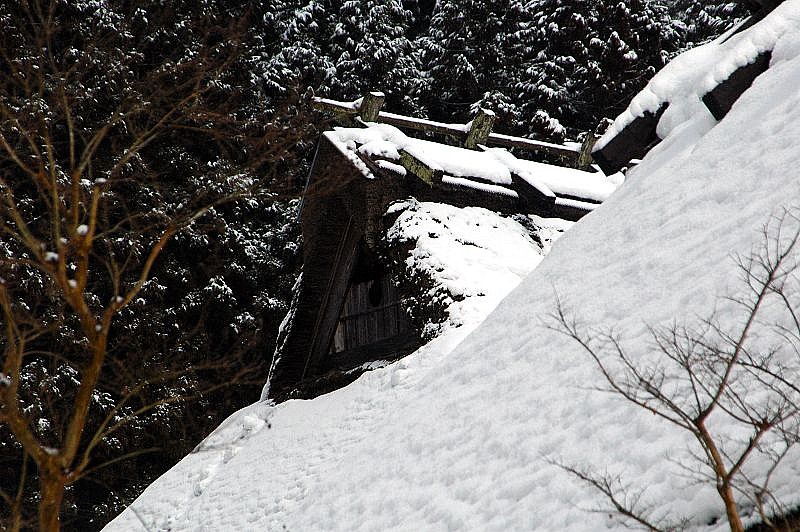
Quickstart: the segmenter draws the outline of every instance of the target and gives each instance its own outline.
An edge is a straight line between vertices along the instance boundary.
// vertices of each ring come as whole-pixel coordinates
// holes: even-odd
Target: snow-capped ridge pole
[[[572,160],[576,160],[580,152],[580,146],[565,145],[512,136],[496,133],[491,133],[487,142],[489,146],[512,147],[538,152],[542,152]]]
[[[606,175],[610,175],[619,171],[628,166],[630,161],[636,159],[641,159],[656,145],[662,140],[658,135],[657,128],[659,121],[669,107],[670,102],[662,102],[655,111],[646,111],[631,121],[608,139],[603,138],[593,147],[592,157]]]
[[[717,121],[722,120],[730,110],[741,95],[752,85],[756,78],[766,71],[770,65],[773,51],[768,50],[759,54],[749,63],[739,67],[735,70],[721,83],[701,97],[702,101]]]
[[[464,139],[465,145],[469,138],[471,126],[476,127],[476,119],[469,124],[446,123],[391,113],[379,110],[374,120],[366,120],[364,110],[364,103],[370,98],[369,94],[381,94],[383,93],[371,93],[352,102],[345,102],[319,97],[313,97],[312,104],[316,109],[338,115],[351,121],[358,116],[364,121],[382,122],[396,127],[431,133],[446,135]],[[490,126],[484,143],[478,138],[475,144],[483,144],[488,146],[514,148],[545,153],[567,159],[576,167],[582,148],[580,144],[569,145],[553,143],[491,132]]]

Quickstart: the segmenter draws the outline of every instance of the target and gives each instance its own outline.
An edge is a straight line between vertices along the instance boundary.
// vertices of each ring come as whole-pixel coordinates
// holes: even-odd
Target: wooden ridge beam
[[[507,147],[514,147],[534,151],[538,151],[571,159],[576,159],[580,152],[580,147],[567,145],[556,144],[547,142],[495,133],[491,133],[487,141],[488,145]]]
[[[772,55],[771,51],[765,51],[758,55],[752,62],[737,69],[725,80],[720,83],[713,89],[702,96],[702,101],[717,121],[723,119],[741,95],[752,85],[756,78],[769,68]]]
[[[479,142],[485,138],[476,131],[473,135],[476,145],[485,144],[489,146],[518,148],[566,158],[572,161],[577,161],[583,148],[579,145],[563,145],[491,132],[490,126],[484,142]],[[470,141],[470,126],[463,124],[446,123],[400,115],[383,111],[379,111],[375,120],[364,120],[382,122],[398,127],[429,133],[442,134]],[[363,119],[362,105],[366,98],[357,100],[353,102],[342,102],[330,99],[315,97],[312,102],[313,107],[320,110],[353,117],[361,114]],[[487,121],[493,123],[493,119],[480,119],[483,123],[481,132],[483,136],[488,131],[485,127]],[[472,123],[473,129],[477,127],[474,119]]]
[[[435,169],[404,149],[399,150],[400,158],[400,163],[410,172],[432,187],[435,183],[441,183],[443,173],[441,169]]]
[[[624,167],[629,166],[631,160],[640,159],[655,145],[661,140],[657,134],[657,124],[670,104],[665,102],[661,104],[655,113],[648,111],[633,120],[620,131],[605,145],[601,148],[593,150],[592,157],[607,176],[619,171]]]

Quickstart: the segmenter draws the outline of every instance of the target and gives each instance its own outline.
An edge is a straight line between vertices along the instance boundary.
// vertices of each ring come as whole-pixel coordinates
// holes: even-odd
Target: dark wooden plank
[[[757,77],[769,68],[772,54],[769,50],[758,55],[752,63],[742,66],[732,73],[729,77],[703,96],[702,100],[716,120],[721,120],[725,117],[739,97],[750,87]]]
[[[547,217],[552,213],[556,198],[555,196],[547,196],[531,184],[525,179],[516,174],[512,174],[512,185],[514,190],[519,196],[528,212],[535,212],[539,215]]]
[[[383,275],[378,279],[351,284],[339,321],[329,353],[335,354],[405,333],[411,328],[399,301],[399,294],[395,285],[389,275]],[[380,288],[381,300],[372,301],[370,294],[376,283]]]
[[[641,159],[655,145],[661,140],[656,133],[658,122],[670,104],[664,102],[655,113],[645,112],[643,116],[637,117],[605,145],[600,149],[593,150],[592,157],[607,176],[617,172],[628,165],[632,159]]]

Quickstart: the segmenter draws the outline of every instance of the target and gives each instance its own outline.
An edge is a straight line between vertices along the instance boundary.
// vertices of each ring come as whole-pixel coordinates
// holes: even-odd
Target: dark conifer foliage
[[[277,0],[262,14],[264,32],[263,47],[257,57],[257,64],[254,71],[256,81],[261,82],[269,94],[280,94],[295,83],[299,86],[308,87],[314,91],[320,92],[333,83],[336,76],[335,66],[330,56],[327,42],[323,37],[329,35],[331,8],[326,0]]]
[[[417,67],[408,34],[412,24],[412,13],[404,7],[400,0],[349,0],[344,2],[335,17],[330,36],[330,52],[338,74],[330,88],[337,93],[356,98],[375,87],[379,87],[395,101],[407,108],[415,93],[415,82]]]
[[[350,0],[343,2],[332,2],[328,0],[286,0],[274,4],[264,17],[268,36],[265,40],[266,47],[258,72],[270,90],[281,92],[288,79],[300,86],[308,87],[318,95],[343,99],[356,99],[369,90],[384,90],[390,105],[403,110],[412,110],[417,92],[418,69],[410,35],[415,27],[414,14],[399,0],[382,1],[374,0]],[[422,7],[415,3],[411,6],[419,12]]]
[[[679,48],[680,36],[669,22],[668,12],[658,4],[639,0],[620,1],[552,0],[535,0],[527,3],[524,10],[528,16],[520,25],[527,42],[534,43],[526,52],[516,86],[519,91],[524,116],[539,117],[537,122],[547,127],[542,133],[557,137],[567,132],[574,137],[576,132],[590,130],[604,117],[613,117],[625,108],[630,97],[643,87],[655,71],[665,64],[670,54]]]
[[[672,18],[684,37],[686,47],[691,47],[707,41],[719,35],[729,28],[738,21],[746,17],[749,13],[744,3],[721,0],[714,0],[703,2],[688,0],[674,0],[669,8]]]
[[[509,6],[507,0],[489,3],[478,0],[444,0],[437,3],[432,15],[428,32],[417,41],[426,81],[422,104],[434,119],[452,120],[453,116],[468,115],[473,104],[483,99],[503,101],[503,97],[497,91],[502,92],[503,70],[509,67],[505,61],[506,43],[504,27]]]
[[[289,149],[306,138],[311,121],[301,116],[288,74],[279,92],[252,81],[263,50],[264,21],[248,2],[166,0],[162,2],[104,1],[0,2],[0,317],[3,384],[0,390],[0,528],[52,528],[36,505],[48,455],[67,457],[46,472],[66,484],[60,519],[65,529],[90,530],[100,527],[235,409],[257,399],[293,279],[297,246],[294,205],[287,202],[296,163]],[[83,391],[98,352],[105,360],[89,396],[85,422],[74,425]],[[125,301],[144,268],[150,268],[140,291]],[[173,234],[151,265],[147,266],[151,251]],[[102,318],[118,304],[112,320]],[[98,319],[96,330],[85,322]]]
[[[489,4],[467,0],[446,0],[436,4],[428,32],[417,39],[417,48],[421,59],[423,88],[419,102],[428,114],[437,118],[468,120],[479,105],[493,109],[499,116],[498,127],[521,135],[559,140],[593,128],[602,117],[617,114],[627,101],[680,46],[681,36],[663,5],[641,0],[616,1],[556,0],[509,0]]]

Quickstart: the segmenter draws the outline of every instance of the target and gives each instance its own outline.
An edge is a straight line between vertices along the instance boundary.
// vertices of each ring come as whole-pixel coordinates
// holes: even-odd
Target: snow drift
[[[556,460],[618,474],[635,487],[647,488],[642,498],[659,516],[686,517],[694,529],[724,530],[724,512],[712,485],[687,482],[680,465],[695,444],[688,435],[615,397],[591,389],[601,378],[595,365],[573,341],[543,325],[556,306],[556,294],[583,322],[615,328],[633,357],[653,351],[647,327],[730,311],[724,296],[738,291],[739,283],[732,252],[748,253],[770,215],[800,199],[800,146],[800,38],[796,30],[778,36],[771,65],[718,125],[704,118],[675,127],[607,201],[564,235],[541,263],[467,339],[445,334],[409,357],[365,376],[349,387],[311,401],[291,401],[275,407],[259,402],[231,416],[199,448],[151,486],[108,530],[591,530],[622,527],[606,514],[586,510],[608,507],[605,499],[550,462]],[[785,504],[800,504],[800,456],[793,454],[773,481],[772,488]]]

